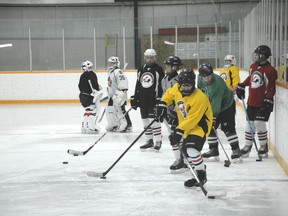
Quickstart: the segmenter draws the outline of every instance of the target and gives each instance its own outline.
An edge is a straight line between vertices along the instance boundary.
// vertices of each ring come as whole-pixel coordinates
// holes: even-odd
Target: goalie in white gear
[[[108,60],[108,85],[107,89],[108,93],[108,97],[109,97],[106,109],[106,116],[108,124],[106,129],[111,131],[128,132],[132,130],[132,125],[128,112],[125,116],[126,111],[125,107],[127,99],[128,83],[128,79],[120,68],[120,63],[119,58],[115,56],[111,56]]]
[[[100,129],[97,125],[97,121],[98,115],[99,115],[101,110],[100,102],[101,96],[102,98],[103,91],[98,83],[97,75],[93,72],[93,63],[90,61],[85,61],[81,63],[81,68],[84,72],[81,74],[79,82],[78,87],[80,91],[79,97],[81,104],[84,108],[85,110],[82,123],[81,132],[87,134],[97,133],[101,130]]]

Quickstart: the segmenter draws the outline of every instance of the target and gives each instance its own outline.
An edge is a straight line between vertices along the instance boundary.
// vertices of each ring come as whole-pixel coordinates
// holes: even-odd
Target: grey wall
[[[13,47],[0,49],[0,71],[29,71],[31,67],[30,62],[32,62],[32,70],[62,70],[65,57],[65,70],[77,70],[82,60],[89,59],[94,60],[94,41],[96,44],[96,53],[97,69],[105,69],[106,56],[117,55],[122,59],[124,58],[123,49],[123,27],[125,27],[126,33],[126,60],[129,64],[128,68],[135,68],[134,59],[135,54],[134,51],[135,42],[134,37],[134,22],[133,18],[134,10],[131,4],[113,4],[100,7],[98,6],[45,6],[21,7],[14,6],[8,7],[0,7],[0,44],[7,43],[13,43]],[[151,6],[146,4],[139,5],[139,36],[144,35],[149,35],[151,25],[153,28],[153,34],[158,34],[158,29],[177,26],[182,27],[196,27],[197,22],[200,26],[214,26],[215,22],[220,26],[228,26],[229,21],[233,22],[232,29],[238,32],[238,20],[243,19],[256,3],[234,3],[216,4],[216,8],[213,4],[179,4],[188,1],[180,1],[178,5],[162,5],[156,4]],[[105,34],[114,35],[118,34],[118,47],[109,47],[105,49]],[[31,50],[29,50],[29,28],[31,37]],[[64,29],[64,44],[62,39]],[[95,29],[95,42],[94,39],[94,27]],[[32,52],[32,61],[30,58]]]

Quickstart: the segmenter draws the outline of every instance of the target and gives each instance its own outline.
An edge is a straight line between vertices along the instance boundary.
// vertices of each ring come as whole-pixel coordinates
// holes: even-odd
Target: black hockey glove
[[[178,145],[182,138],[184,134],[184,131],[180,130],[181,129],[177,129],[170,135],[169,136],[170,144],[173,145]]]
[[[166,119],[167,117],[167,106],[165,102],[161,101],[160,101],[158,105],[156,107],[156,121],[158,122],[160,121],[162,123],[165,117]]]
[[[236,90],[236,94],[239,99],[245,99],[245,86],[244,86],[240,84],[238,84]]]
[[[139,107],[139,101],[135,98],[134,94],[132,97],[131,95],[130,101],[131,107],[136,110],[137,110],[137,107]]]
[[[270,112],[274,111],[273,110],[273,104],[274,104],[273,100],[269,99],[264,99],[262,107],[265,111]]]

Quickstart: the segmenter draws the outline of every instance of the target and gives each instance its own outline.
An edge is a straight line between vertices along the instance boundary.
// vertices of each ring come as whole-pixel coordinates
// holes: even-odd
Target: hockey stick
[[[183,151],[182,147],[179,146],[179,143],[178,146],[180,151],[187,165],[193,176],[196,180],[202,191],[207,198],[211,199],[220,198],[226,196],[226,192],[214,193],[215,194],[211,193],[208,194],[208,192],[204,187],[202,183],[200,182],[198,177],[190,163],[188,159]],[[169,133],[171,134],[172,131],[165,117],[163,122],[167,128]]]
[[[79,151],[70,149],[67,150],[67,153],[72,155],[75,156],[79,156],[79,155],[83,156],[89,152],[108,132],[113,128],[109,128],[111,129],[106,130],[106,132],[101,135],[94,143],[94,144],[90,146],[87,150],[83,151]],[[127,114],[132,110],[132,106],[131,109],[130,107],[123,116],[123,117],[118,120],[117,123],[120,122],[121,119],[125,118],[126,114]]]
[[[257,151],[258,159],[256,159],[257,162],[262,161],[262,157],[260,156],[258,148],[256,142],[254,132],[253,133],[251,122],[250,122],[247,110],[246,105],[243,98],[242,100],[241,98],[242,104],[243,104],[246,115],[246,119],[248,123],[249,129],[252,136],[253,141],[256,151]]]
[[[106,107],[105,107],[98,122],[99,124],[101,122],[103,118],[106,111]]]
[[[141,137],[146,131],[156,120],[155,118],[150,124],[145,127],[145,128],[138,136],[128,147],[118,158],[105,172],[101,173],[95,172],[90,172],[92,171],[87,172],[87,175],[91,177],[100,177],[100,179],[106,179],[106,176],[111,170],[120,160],[129,150]]]
[[[226,156],[227,160],[224,160],[224,165],[225,167],[229,167],[231,163],[231,162],[225,150],[221,141],[215,128],[213,127],[215,126],[212,127],[220,144],[220,145],[222,148],[222,149],[224,152]]]

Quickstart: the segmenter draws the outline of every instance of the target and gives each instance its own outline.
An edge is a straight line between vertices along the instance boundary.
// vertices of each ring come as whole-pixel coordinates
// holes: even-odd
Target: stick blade
[[[100,173],[91,171],[88,171],[87,174],[87,176],[92,177],[101,177],[99,178],[104,177],[104,173]]]
[[[84,152],[80,151],[79,151],[68,149],[67,153],[72,155],[75,156],[83,156],[84,154]]]
[[[209,190],[209,192],[207,194],[207,198],[210,199],[220,198],[224,198],[226,197],[227,193],[226,191],[215,190],[213,191]]]

